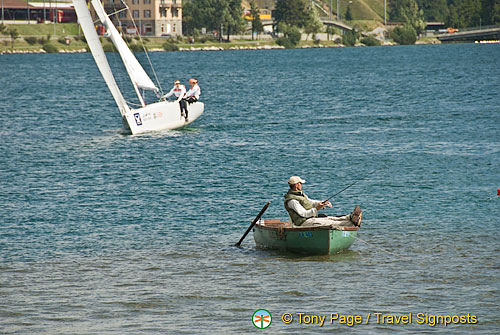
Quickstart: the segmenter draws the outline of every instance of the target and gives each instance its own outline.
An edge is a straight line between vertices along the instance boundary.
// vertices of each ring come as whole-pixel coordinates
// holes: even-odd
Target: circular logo
[[[257,328],[262,329],[268,328],[271,325],[272,321],[272,317],[270,312],[264,309],[258,309],[253,313],[252,318],[253,325]]]

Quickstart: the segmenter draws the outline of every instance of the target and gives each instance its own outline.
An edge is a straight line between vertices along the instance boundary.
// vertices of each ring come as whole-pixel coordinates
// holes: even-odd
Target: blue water
[[[175,79],[199,78],[206,113],[187,129],[136,136],[123,134],[119,113],[89,54],[31,55],[0,55],[1,166],[0,175],[0,334],[191,334],[278,333],[283,334],[332,333],[382,334],[393,333],[491,334],[499,330],[500,245],[498,241],[500,197],[495,194],[500,185],[500,45],[461,45],[172,53],[154,53],[150,55],[165,92]],[[333,215],[349,213],[357,203],[364,209],[363,226],[351,250],[332,256],[302,256],[256,249],[251,232],[240,249],[233,247],[266,201],[272,202],[264,218],[286,219],[281,200],[290,174],[306,178],[305,191],[313,198],[325,198],[358,180],[362,180],[333,199],[334,208],[324,212]],[[416,313],[435,315],[475,315],[477,324],[433,325],[417,322]],[[260,331],[252,325],[252,313],[261,308],[267,309],[274,318],[269,329]],[[350,327],[329,322],[330,313],[362,316],[363,324]],[[376,312],[393,315],[413,315],[413,323],[397,325],[375,321]],[[300,312],[328,316],[323,327],[297,322]],[[292,312],[295,321],[285,325],[280,316]]]

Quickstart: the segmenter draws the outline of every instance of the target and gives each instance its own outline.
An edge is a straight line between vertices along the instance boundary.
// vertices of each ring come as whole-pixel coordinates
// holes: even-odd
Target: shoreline
[[[216,51],[239,50],[267,50],[286,49],[285,47],[278,45],[248,46],[238,46],[224,47],[211,45],[213,46],[197,47],[180,47],[178,51],[167,51],[162,48],[152,48],[147,51],[150,52],[182,52],[205,51]],[[34,49],[27,50],[19,49],[15,49],[0,51],[0,55],[15,54],[44,54],[48,53],[42,48]],[[342,44],[338,44],[326,45],[320,44],[318,45],[305,45],[299,46],[293,49],[305,49],[328,48],[346,48],[346,46]],[[55,54],[59,53],[85,53],[90,52],[85,48],[80,48],[78,49],[62,49],[57,52],[54,52]],[[386,42],[379,46],[392,46],[397,44],[390,42]],[[367,47],[365,44],[358,44],[353,47]],[[431,45],[436,43],[427,43]]]

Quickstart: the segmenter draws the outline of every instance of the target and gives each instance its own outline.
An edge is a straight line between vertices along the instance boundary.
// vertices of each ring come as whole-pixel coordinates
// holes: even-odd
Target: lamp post
[[[2,25],[4,22],[4,0],[2,0],[2,9],[1,7],[2,12],[1,17],[2,15]]]
[[[341,0],[337,0],[337,20],[340,21],[340,12],[339,1]]]
[[[386,16],[387,18],[386,0],[384,0],[384,23],[385,27],[387,25],[387,21]]]
[[[56,36],[56,23],[58,18],[57,5],[57,0],[55,1],[54,18],[54,36]]]

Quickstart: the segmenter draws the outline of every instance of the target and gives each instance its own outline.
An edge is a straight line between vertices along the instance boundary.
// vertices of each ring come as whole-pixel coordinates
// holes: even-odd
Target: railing
[[[489,25],[487,26],[473,27],[461,28],[457,28],[456,27],[457,31],[451,32],[441,32],[437,29],[435,35],[451,35],[458,34],[466,32],[479,31],[484,31],[494,29],[500,29],[500,25]]]
[[[491,29],[499,28],[500,30],[500,25],[489,25],[487,26],[472,27],[464,28],[457,28],[458,30],[458,32],[477,31]]]

